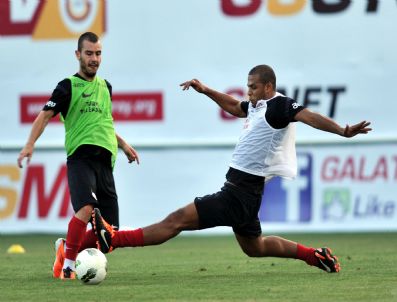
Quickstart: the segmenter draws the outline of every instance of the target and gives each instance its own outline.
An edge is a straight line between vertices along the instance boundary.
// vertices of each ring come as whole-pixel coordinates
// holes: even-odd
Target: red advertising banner
[[[159,121],[163,120],[163,97],[161,92],[152,92],[150,93],[133,93],[117,94],[113,94],[112,99],[113,99],[112,106],[113,117],[115,121]]]
[[[112,97],[112,107],[113,117],[115,121],[129,122],[134,121],[159,121],[163,120],[163,96],[161,92],[144,92],[140,93],[115,93]],[[46,103],[50,99],[49,95],[25,95],[20,97],[20,122],[23,124],[29,124],[33,122]],[[52,123],[58,123],[60,122],[59,118],[54,118],[49,121]]]
[[[49,99],[51,95],[35,95],[37,96],[29,95],[24,95],[26,96],[21,96],[20,101],[20,120],[21,124],[29,124],[33,122],[37,116]],[[53,118],[48,122],[53,123],[60,123],[60,122],[59,118]]]

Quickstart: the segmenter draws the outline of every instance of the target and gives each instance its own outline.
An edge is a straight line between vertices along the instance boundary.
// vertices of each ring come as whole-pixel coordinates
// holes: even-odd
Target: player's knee
[[[75,216],[79,219],[83,221],[88,223],[88,222],[91,218],[93,207],[92,205],[85,205],[76,212]]]

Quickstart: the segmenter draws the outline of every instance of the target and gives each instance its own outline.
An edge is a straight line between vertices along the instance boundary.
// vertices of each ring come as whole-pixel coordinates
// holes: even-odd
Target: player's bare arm
[[[306,108],[299,112],[295,115],[295,119],[311,126],[317,129],[337,134],[341,136],[348,137],[352,137],[358,134],[366,134],[373,129],[368,127],[371,122],[363,121],[354,125],[347,125],[344,127],[342,127],[336,123],[336,122],[329,118],[320,114],[313,112]]]
[[[49,121],[52,117],[54,113],[51,109],[47,111],[41,111],[38,115],[33,123],[31,131],[27,142],[21,151],[17,160],[18,164],[18,165],[21,169],[23,167],[22,163],[24,158],[26,157],[27,159],[27,163],[28,165],[33,154],[34,149],[34,145],[37,140],[41,135],[46,127]]]
[[[187,90],[191,87],[200,93],[204,94],[213,100],[224,110],[233,115],[237,117],[246,117],[246,113],[242,110],[240,105],[241,103],[240,101],[229,95],[222,93],[210,88],[202,83],[198,79],[193,79],[180,84],[183,90]]]
[[[117,143],[118,141],[118,147],[122,149],[125,154],[127,158],[129,163],[136,161],[138,165],[139,163],[139,157],[137,151],[124,140],[121,136],[116,133]]]

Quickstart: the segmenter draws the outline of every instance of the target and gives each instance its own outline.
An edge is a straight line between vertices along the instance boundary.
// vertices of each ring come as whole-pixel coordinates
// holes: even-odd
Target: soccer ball
[[[107,272],[107,260],[104,254],[100,250],[93,248],[89,248],[84,250],[79,253],[76,259],[75,266],[75,270],[77,278],[82,281],[83,284],[94,285],[98,284],[104,280],[106,276]]]

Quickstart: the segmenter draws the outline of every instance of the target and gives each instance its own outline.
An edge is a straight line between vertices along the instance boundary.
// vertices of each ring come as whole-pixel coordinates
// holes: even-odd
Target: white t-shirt
[[[296,103],[293,99],[287,97],[277,92],[271,99],[258,101],[255,108],[250,102],[241,102],[242,109],[247,112],[247,117],[241,135],[233,153],[230,167],[251,174],[268,178],[275,176],[292,179],[297,175],[297,169],[295,143],[295,125],[290,122],[295,122],[294,116],[304,108]]]

